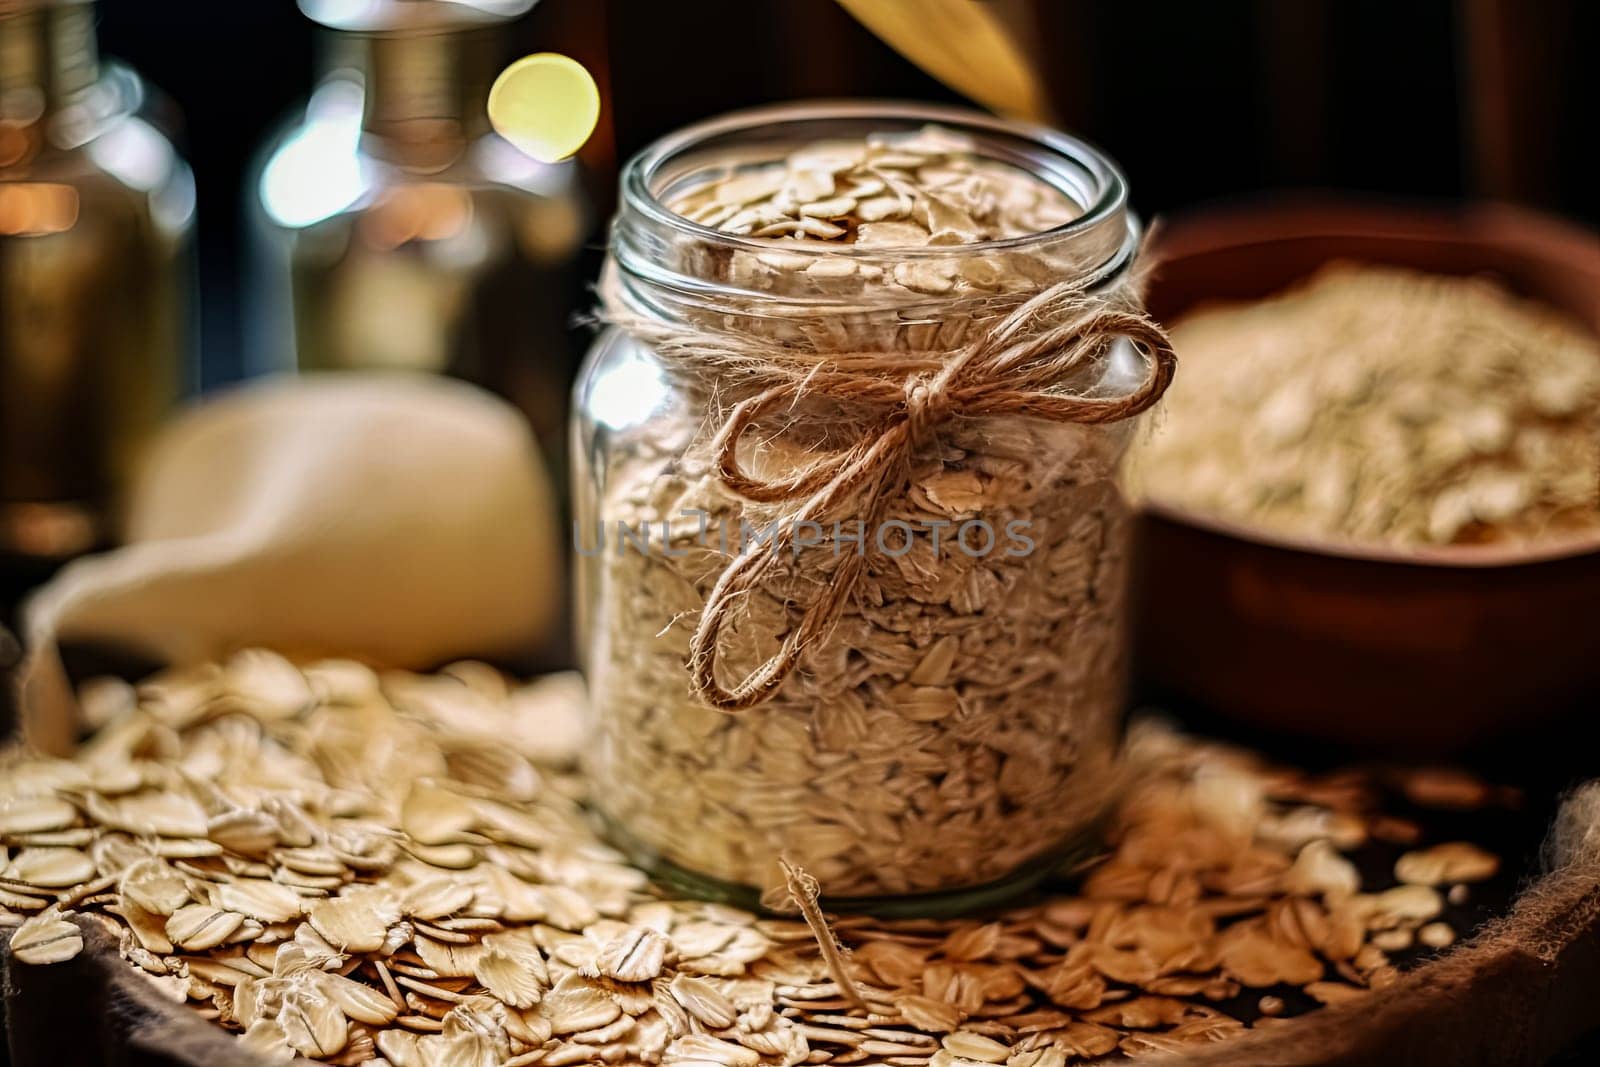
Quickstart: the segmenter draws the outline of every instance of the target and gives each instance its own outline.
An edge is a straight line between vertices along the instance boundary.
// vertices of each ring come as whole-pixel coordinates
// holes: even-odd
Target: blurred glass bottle
[[[117,498],[153,429],[192,380],[193,302],[192,236],[195,200],[193,175],[162,132],[145,118],[145,89],[132,70],[98,61],[93,5],[87,0],[0,0],[0,570],[12,575],[39,573],[56,562],[112,540]]]
[[[331,31],[324,47],[324,75],[302,116],[268,146],[254,189],[255,245],[250,287],[249,368],[253,373],[282,368],[427,370],[470,380],[509,398],[530,418],[555,479],[564,473],[566,401],[582,345],[570,325],[584,292],[580,254],[591,221],[575,162],[541,163],[528,157],[490,130],[487,95],[507,55],[509,23],[532,8],[535,0],[299,0],[303,13]]]

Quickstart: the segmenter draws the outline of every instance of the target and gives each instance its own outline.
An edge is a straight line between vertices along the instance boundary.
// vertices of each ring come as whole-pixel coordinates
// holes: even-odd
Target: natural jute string
[[[614,283],[602,286],[601,321],[622,328],[656,350],[678,372],[756,391],[733,406],[711,442],[717,475],[726,489],[753,503],[792,505],[764,549],[742,553],[723,571],[707,599],[691,643],[689,662],[692,690],[709,705],[732,713],[768,701],[811,645],[825,637],[841,613],[865,566],[865,551],[846,552],[823,593],[808,606],[777,652],[737,684],[726,688],[717,678],[721,636],[742,598],[781,565],[799,527],[841,514],[844,503],[856,498],[863,531],[871,527],[903,477],[909,458],[939,424],[956,417],[1025,417],[1064,423],[1097,424],[1121,421],[1146,411],[1163,395],[1174,375],[1176,359],[1166,332],[1137,307],[1131,281],[1099,294],[1075,280],[1059,283],[1027,299],[994,321],[973,344],[951,352],[882,351],[827,353],[719,325],[670,323],[631,311],[618,296]],[[761,418],[812,396],[857,409],[882,410],[855,445],[826,455],[788,476],[764,478],[749,472],[739,460],[739,444]],[[1086,363],[1103,358],[1109,344],[1123,337],[1135,343],[1146,357],[1146,375],[1134,390],[1112,397],[1076,396],[1050,391]]]
[[[780,858],[779,864],[785,880],[785,888],[793,904],[801,913],[816,942],[828,972],[838,986],[841,994],[860,1010],[870,1013],[870,1009],[861,995],[851,975],[847,951],[837,939],[820,906],[821,889],[818,880],[800,867]]]

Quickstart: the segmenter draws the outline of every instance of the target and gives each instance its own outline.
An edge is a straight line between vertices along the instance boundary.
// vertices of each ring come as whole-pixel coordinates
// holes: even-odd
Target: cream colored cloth
[[[329,376],[271,380],[246,386],[179,417],[160,435],[131,497],[124,547],[70,564],[29,602],[24,616],[30,657],[24,669],[22,722],[31,742],[48,751],[64,751],[74,735],[77,708],[58,653],[58,642],[93,639],[174,663],[214,658],[244,646],[268,646],[291,655],[349,655],[376,665],[421,668],[455,657],[525,655],[547,632],[557,613],[562,578],[556,504],[533,437],[521,416],[501,400],[470,386],[430,376]]]

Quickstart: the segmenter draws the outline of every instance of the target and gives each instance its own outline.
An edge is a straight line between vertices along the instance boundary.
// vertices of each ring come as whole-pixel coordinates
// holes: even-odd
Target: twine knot
[[[948,399],[939,381],[921,376],[916,376],[908,379],[905,391],[904,407],[908,432],[913,443],[919,446],[930,440],[933,429],[949,415]]]
[[[1017,305],[966,347],[953,352],[882,352],[830,354],[799,350],[754,333],[666,323],[623,311],[609,296],[603,318],[713,376],[724,370],[766,386],[732,406],[710,443],[716,476],[729,491],[753,503],[787,505],[764,549],[739,554],[719,576],[707,598],[690,645],[689,666],[693,691],[710,706],[734,713],[769,700],[808,648],[828,635],[865,569],[865,551],[846,552],[774,655],[730,688],[717,677],[722,636],[739,605],[792,552],[797,529],[839,518],[846,503],[856,500],[863,529],[878,520],[910,458],[943,422],[960,417],[1025,417],[1064,423],[1097,424],[1120,421],[1142,413],[1162,396],[1174,375],[1176,359],[1165,331],[1134,304],[1126,284],[1105,295],[1089,292],[1076,280],[1056,284]],[[765,417],[793,408],[806,396],[830,400],[847,410],[881,411],[855,443],[787,474],[767,476],[746,469],[739,452],[747,433]],[[1121,338],[1133,343],[1145,357],[1145,376],[1133,389],[1117,395],[1074,395],[1060,387]]]

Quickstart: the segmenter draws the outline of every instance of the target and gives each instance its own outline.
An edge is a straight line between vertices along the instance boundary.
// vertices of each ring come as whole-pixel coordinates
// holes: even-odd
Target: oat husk
[[[104,686],[89,703],[105,717],[101,732],[72,763],[6,755],[3,921],[27,942],[12,955],[10,1012],[20,1049],[44,1040],[115,1043],[153,1017],[157,1041],[193,1062],[241,1062],[218,1041],[224,1026],[260,1054],[294,1049],[328,1062],[550,1063],[605,1062],[864,1063],[946,1067],[989,1061],[1026,1067],[1226,1042],[1227,1063],[1320,1062],[1316,1057],[1249,1059],[1257,1040],[1278,1051],[1306,1026],[1323,1052],[1372,1047],[1362,1023],[1375,1019],[1394,1048],[1415,1053],[1417,1017],[1443,1008],[1409,996],[1443,988],[1470,1005],[1479,979],[1527,981],[1527,1033],[1495,1038],[1503,1063],[1572,1031],[1544,982],[1594,962],[1584,940],[1596,895],[1593,852],[1573,830],[1559,870],[1502,927],[1411,977],[1400,974],[1375,939],[1439,922],[1438,889],[1412,884],[1368,893],[1343,856],[1375,833],[1422,857],[1437,846],[1376,807],[1371,779],[1350,773],[1314,778],[1160,730],[1141,731],[1133,760],[1145,777],[1110,829],[1111,852],[1071,887],[997,915],[943,921],[832,918],[862,1009],[845,995],[807,923],[659,896],[597,839],[582,814],[583,783],[572,774],[580,695],[559,678],[520,690],[475,664],[432,678],[369,675],[351,664],[318,664],[300,672],[262,652],[220,668],[169,675],[131,692]],[[1243,992],[1279,999],[1286,983],[1329,1005],[1309,1018],[1255,1024],[1295,1028],[1254,1038],[1230,1008]],[[18,882],[15,858],[36,848],[76,850],[96,861],[92,881],[67,888]],[[84,1003],[100,1004],[101,982],[121,1013],[104,1033],[68,1022]],[[88,955],[76,954],[51,909],[79,924]],[[292,887],[303,914],[280,923],[282,886]],[[189,833],[191,809],[203,810],[203,836]],[[70,798],[70,818],[40,799]]]

